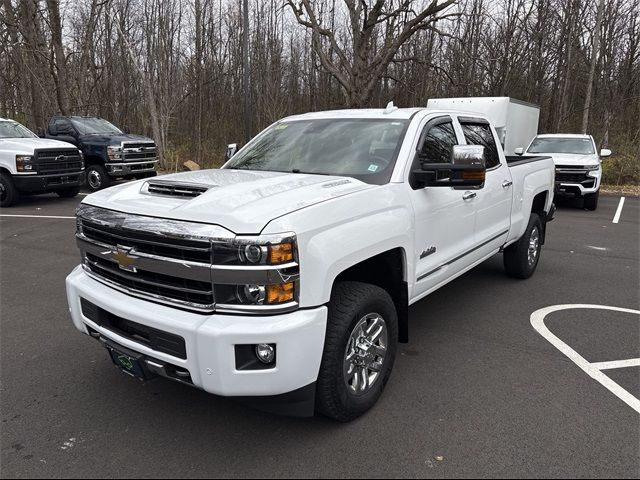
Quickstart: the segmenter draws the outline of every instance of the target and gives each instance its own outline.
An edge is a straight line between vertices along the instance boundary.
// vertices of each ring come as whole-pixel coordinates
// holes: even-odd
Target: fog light
[[[275,349],[273,345],[267,344],[259,344],[255,346],[255,352],[257,357],[262,363],[267,364],[271,364],[275,359]]]

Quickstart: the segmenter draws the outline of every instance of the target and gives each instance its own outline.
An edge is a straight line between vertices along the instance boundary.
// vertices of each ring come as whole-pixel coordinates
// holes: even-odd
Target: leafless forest
[[[280,117],[298,112],[345,107],[380,107],[392,100],[399,106],[424,106],[428,98],[447,96],[511,96],[541,105],[541,132],[589,132],[600,145],[610,147],[615,155],[606,164],[607,183],[639,183],[640,170],[640,2],[629,0],[249,0],[247,29],[243,23],[242,0],[0,0],[0,116],[13,118],[36,130],[43,127],[51,114],[97,114],[133,132],[150,134],[159,143],[167,169],[188,158],[205,165],[220,164],[225,143],[244,140],[243,36],[247,32],[251,130],[253,134]]]

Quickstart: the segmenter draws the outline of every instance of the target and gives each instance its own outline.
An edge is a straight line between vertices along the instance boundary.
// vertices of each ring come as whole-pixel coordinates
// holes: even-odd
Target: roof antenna
[[[399,109],[395,106],[393,102],[394,101],[390,101],[383,112],[383,114],[389,114]]]

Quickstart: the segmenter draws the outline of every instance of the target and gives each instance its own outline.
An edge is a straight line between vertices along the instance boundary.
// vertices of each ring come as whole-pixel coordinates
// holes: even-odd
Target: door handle
[[[477,195],[477,193],[475,192],[465,192],[462,198],[466,201],[475,198]]]
[[[513,182],[509,180],[505,180],[502,184],[502,187],[505,188],[510,188],[508,187],[512,186]]]

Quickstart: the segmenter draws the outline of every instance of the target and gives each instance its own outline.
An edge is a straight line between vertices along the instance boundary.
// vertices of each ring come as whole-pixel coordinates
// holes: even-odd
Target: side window
[[[467,144],[472,145],[480,145],[485,147],[486,158],[487,162],[487,169],[489,169],[499,165],[500,161],[497,148],[494,137],[491,131],[489,124],[475,123],[461,123],[461,125]]]
[[[452,122],[438,124],[430,127],[425,136],[422,144],[420,148],[420,161],[427,163],[450,163],[453,149],[453,146],[458,144]]]
[[[67,135],[71,135],[75,132],[74,131],[69,121],[64,119],[56,119],[55,122],[58,134]]]

